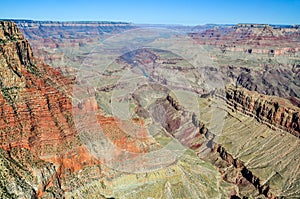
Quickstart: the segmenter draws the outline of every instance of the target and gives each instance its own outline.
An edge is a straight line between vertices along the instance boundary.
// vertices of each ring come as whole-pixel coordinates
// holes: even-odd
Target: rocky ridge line
[[[300,109],[292,104],[291,104],[289,100],[284,99],[274,96],[268,96],[258,93],[254,91],[250,91],[244,88],[231,86],[226,87],[226,99],[229,106],[234,110],[238,110],[247,115],[254,117],[263,123],[267,124],[271,129],[279,128],[288,132],[299,138],[300,136]]]
[[[169,94],[165,100],[174,108],[174,111],[168,111],[171,113],[167,113],[174,115],[174,112],[179,112],[177,111],[184,112],[183,115],[191,115],[193,125],[198,129],[198,133],[204,137],[204,143],[211,143],[208,145],[211,150],[211,152],[216,153],[225,161],[236,168],[239,173],[246,179],[257,189],[259,193],[264,195],[265,197],[272,198],[277,198],[274,194],[270,192],[270,186],[261,183],[259,177],[255,176],[244,164],[244,163],[237,158],[235,158],[229,153],[227,151],[223,146],[217,143],[214,139],[217,136],[207,128],[204,123],[199,120],[198,119],[195,114],[192,114],[185,110],[184,107],[180,106],[178,102],[173,98]],[[199,145],[200,144],[192,145],[199,142],[196,140],[203,139],[196,135],[192,136],[188,135],[189,139],[194,141],[187,144],[186,138],[180,134],[171,134],[183,144],[191,148],[195,151],[199,150],[199,149],[203,143]],[[171,128],[170,132],[175,130],[179,127],[175,122],[175,124],[171,121],[167,121],[166,127]]]

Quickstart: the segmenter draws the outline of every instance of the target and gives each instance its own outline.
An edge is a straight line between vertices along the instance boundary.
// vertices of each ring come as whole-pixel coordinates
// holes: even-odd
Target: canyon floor
[[[300,144],[300,26],[279,26],[260,24],[185,26],[170,26],[140,25],[117,22],[43,22],[26,20],[0,21],[0,114],[0,175],[0,198],[288,198],[300,198]]]

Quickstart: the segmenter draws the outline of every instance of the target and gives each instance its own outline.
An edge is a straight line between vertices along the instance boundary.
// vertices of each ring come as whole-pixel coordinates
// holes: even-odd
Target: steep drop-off
[[[40,194],[50,187],[55,187],[48,193],[53,193],[61,190],[60,185],[55,184],[52,180],[57,178],[64,169],[78,170],[84,166],[86,160],[89,164],[92,160],[85,148],[81,147],[72,118],[70,92],[70,80],[63,77],[58,70],[53,69],[46,65],[37,63],[34,58],[30,47],[27,41],[13,22],[0,22],[0,85],[1,89],[0,98],[0,128],[1,138],[0,143],[3,165],[7,168],[2,170],[2,197],[6,196],[10,196],[30,198]],[[6,184],[13,175],[20,175],[15,177],[12,181],[13,188]],[[68,159],[67,156],[76,153],[76,159]],[[27,189],[22,191],[16,191],[16,189]],[[30,178],[27,183],[22,179],[27,179]],[[41,159],[52,161],[48,163]],[[26,190],[32,189],[31,194]],[[27,164],[22,164],[24,160]],[[26,160],[27,156],[31,157]]]
[[[235,110],[241,111],[247,115],[254,116],[262,122],[270,125],[270,128],[278,127],[287,131],[300,138],[300,119],[299,117],[300,109],[292,104],[289,100],[280,98],[275,96],[268,96],[260,94],[254,91],[249,91],[243,88],[237,88],[233,86],[228,86],[226,90],[226,97],[227,101],[233,108]]]
[[[51,146],[56,142],[70,140],[74,139],[76,131],[72,122],[71,111],[71,105],[70,98],[66,96],[71,93],[68,86],[72,82],[60,75],[59,70],[55,70],[45,65],[38,65],[34,59],[30,47],[28,43],[21,34],[14,23],[6,22],[1,22],[1,31],[0,35],[3,35],[1,39],[2,44],[0,45],[1,56],[1,117],[2,147],[22,146],[29,149],[32,148],[42,155],[48,144]]]

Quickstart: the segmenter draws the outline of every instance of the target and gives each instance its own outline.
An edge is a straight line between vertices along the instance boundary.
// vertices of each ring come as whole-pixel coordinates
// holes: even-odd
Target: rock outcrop
[[[4,148],[22,145],[27,148],[34,148],[40,155],[45,150],[38,150],[38,146],[47,148],[47,145],[52,145],[59,140],[63,141],[73,137],[76,131],[72,123],[71,114],[71,103],[68,97],[70,90],[68,86],[71,82],[61,76],[58,70],[51,69],[48,65],[37,65],[33,57],[31,49],[28,43],[24,38],[14,23],[8,22],[2,22],[0,30],[2,35],[6,35],[2,40],[0,47],[1,69],[1,119],[1,127],[2,137],[1,146]]]
[[[235,110],[241,111],[246,114],[255,117],[262,122],[268,124],[271,128],[278,127],[285,130],[298,137],[300,137],[300,109],[292,104],[289,100],[280,98],[275,96],[268,96],[260,94],[254,91],[250,91],[244,88],[236,87],[232,86],[228,86],[226,90],[226,98],[229,105]]]
[[[12,162],[15,166],[10,163],[4,163],[9,171],[14,172],[15,167],[19,167],[23,171],[17,174],[12,180],[16,190],[10,189],[6,183],[4,178],[14,174],[7,172],[2,173],[3,177],[1,191],[2,195],[1,198],[12,197],[21,197],[30,198],[44,195],[47,189],[51,195],[59,192],[58,197],[62,192],[58,177],[63,174],[65,169],[69,169],[73,171],[79,170],[84,166],[95,162],[91,156],[80,143],[74,124],[72,117],[72,106],[70,97],[71,89],[71,80],[63,77],[58,69],[53,69],[46,65],[38,63],[34,58],[30,46],[14,22],[0,22],[0,86],[1,90],[0,97],[0,146],[3,157],[1,161],[8,162]],[[22,155],[26,154],[34,159],[32,162],[22,163]],[[17,157],[12,157],[13,151],[21,151]],[[69,158],[72,154],[76,154],[76,158]],[[27,184],[21,180],[29,178]],[[33,161],[41,162],[38,167]],[[21,187],[23,187],[21,191],[15,191]],[[28,190],[32,190],[29,194]]]

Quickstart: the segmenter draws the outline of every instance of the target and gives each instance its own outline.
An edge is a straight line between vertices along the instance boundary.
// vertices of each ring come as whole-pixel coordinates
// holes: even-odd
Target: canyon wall
[[[300,113],[300,109],[292,104],[289,100],[280,98],[275,96],[268,96],[260,94],[254,91],[250,91],[246,89],[241,87],[237,88],[233,86],[228,86],[226,90],[226,95],[227,103],[235,110],[240,111],[250,116],[255,117],[263,123],[270,125],[270,128],[277,127],[287,131],[296,136],[300,138],[300,119],[299,115]]]
[[[61,197],[62,192],[58,178],[64,169],[77,170],[81,168],[86,164],[92,163],[93,159],[79,141],[72,117],[72,107],[70,95],[72,88],[71,86],[72,80],[64,78],[58,69],[54,69],[35,60],[29,44],[17,27],[13,22],[0,21],[0,86],[1,90],[0,97],[0,144],[2,159],[6,168],[3,172],[1,197],[23,197],[28,198],[40,196],[44,195],[46,188],[50,191],[45,195],[52,194],[56,197]],[[67,159],[71,154],[76,154],[76,159]],[[10,179],[15,186],[9,187],[9,179]],[[28,160],[22,159],[28,156]],[[23,179],[27,180],[26,184]],[[23,191],[15,191],[19,189]]]

